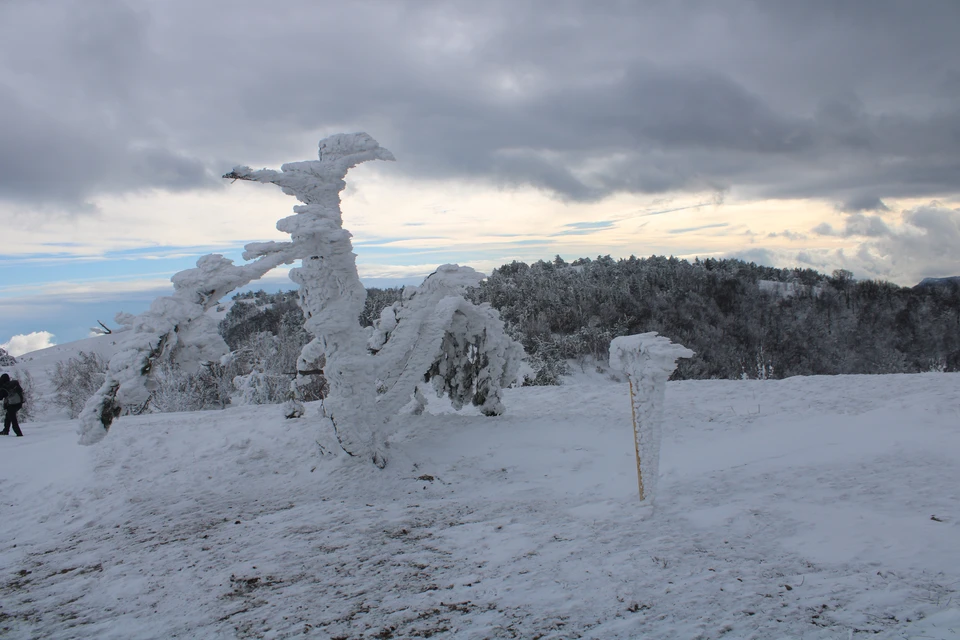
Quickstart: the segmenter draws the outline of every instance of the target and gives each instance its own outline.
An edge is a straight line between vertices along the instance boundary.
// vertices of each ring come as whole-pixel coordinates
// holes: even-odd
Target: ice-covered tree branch
[[[174,295],[157,298],[146,312],[127,320],[132,329],[119,334],[121,342],[118,352],[111,358],[104,382],[100,388],[87,402],[80,415],[80,440],[82,444],[92,444],[103,438],[114,420],[128,407],[144,407],[150,398],[152,372],[159,358],[169,359],[188,370],[195,369],[201,362],[217,360],[228,351],[217,330],[216,322],[204,314],[233,290],[261,277],[274,267],[293,261],[290,243],[274,243],[270,246],[248,245],[247,251],[260,256],[253,262],[238,266],[221,255],[213,254],[201,257],[196,266],[173,275]]]

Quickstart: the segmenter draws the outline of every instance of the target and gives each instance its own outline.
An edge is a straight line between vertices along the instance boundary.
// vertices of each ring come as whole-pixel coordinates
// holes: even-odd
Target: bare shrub
[[[53,371],[49,373],[53,386],[54,392],[53,403],[57,406],[66,409],[71,418],[77,418],[85,403],[99,388],[103,384],[108,363],[99,355],[95,353],[80,351],[77,356],[57,363]],[[26,384],[23,389],[28,390]]]

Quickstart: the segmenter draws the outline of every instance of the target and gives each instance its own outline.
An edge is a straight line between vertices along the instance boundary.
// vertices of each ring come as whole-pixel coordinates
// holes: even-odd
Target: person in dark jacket
[[[24,393],[19,381],[11,379],[8,374],[5,373],[0,376],[0,399],[2,399],[5,411],[4,426],[2,431],[0,431],[0,435],[9,435],[10,428],[12,427],[16,436],[23,437],[17,418],[17,413],[23,405]]]

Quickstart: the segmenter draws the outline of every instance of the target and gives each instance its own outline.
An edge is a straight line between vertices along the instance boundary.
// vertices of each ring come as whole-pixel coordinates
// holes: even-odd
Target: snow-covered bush
[[[528,386],[555,386],[563,384],[563,377],[570,374],[571,370],[567,361],[550,352],[539,351],[528,356],[531,370],[530,375],[524,378],[523,385]]]
[[[365,327],[372,326],[380,316],[384,308],[388,307],[403,299],[403,287],[378,288],[374,287],[370,287],[366,289],[366,295],[363,312],[361,314],[360,321],[361,325]]]
[[[301,350],[311,340],[304,328],[304,320],[296,292],[283,292],[271,294],[261,291],[234,297],[236,302],[221,322],[219,330],[232,351],[231,356],[235,371],[233,380],[237,394],[235,401],[246,404],[276,404],[290,400],[294,391],[289,385],[297,375],[297,363]],[[303,378],[295,391],[301,401],[310,401],[322,398],[327,383],[322,374],[312,374]],[[318,369],[322,369],[324,363],[320,361]]]
[[[87,401],[100,387],[104,381],[108,363],[97,353],[80,351],[76,356],[63,361],[57,362],[53,370],[48,372],[53,386],[53,396],[52,400],[55,405],[66,410],[71,419],[77,418]]]
[[[152,389],[149,404],[149,408],[153,411],[164,413],[173,412],[193,411],[198,409],[191,377],[177,365],[169,361],[158,361],[152,370]]]
[[[4,349],[0,346],[0,367],[11,367],[16,365],[17,361],[15,357],[11,355]]]
[[[154,367],[152,373],[152,390],[147,409],[154,412],[173,412],[221,409],[230,404],[234,390],[228,364],[205,362],[194,372],[189,372],[177,363],[162,359]]]
[[[228,354],[216,362],[204,362],[196,375],[198,382],[198,386],[201,391],[200,400],[202,407],[209,409],[213,408],[221,409],[232,403],[236,390],[233,383],[233,379],[239,372],[238,366]]]
[[[413,398],[420,404],[421,383],[430,383],[439,398],[446,395],[457,410],[467,403],[478,406],[485,415],[498,415],[504,410],[499,398],[501,389],[513,383],[517,378],[523,353],[521,346],[507,335],[497,312],[489,304],[475,305],[464,297],[467,288],[477,285],[484,276],[471,268],[443,264],[418,287],[406,287],[403,300],[383,310],[368,341],[368,348],[376,354],[374,360],[385,364],[378,378],[382,397],[378,401],[387,412],[387,419]]]
[[[232,380],[237,392],[235,396],[238,404],[281,404],[291,399],[291,382],[294,376],[278,375],[255,369],[248,374],[237,376]]]
[[[250,335],[241,343],[241,347],[232,353],[233,361],[244,364],[239,368],[244,372],[233,378],[237,402],[241,404],[280,404],[290,399],[291,389],[290,385],[295,376],[296,359],[303,344],[299,342],[295,351],[291,350],[281,337],[265,331]]]

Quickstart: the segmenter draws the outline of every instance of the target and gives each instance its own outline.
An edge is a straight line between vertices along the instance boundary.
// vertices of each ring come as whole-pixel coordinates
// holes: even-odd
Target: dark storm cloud
[[[152,187],[176,190],[196,188],[213,182],[202,162],[166,148],[110,136],[81,127],[72,127],[38,107],[26,107],[8,87],[0,87],[0,198],[29,200],[44,199],[56,202],[78,201],[95,192],[125,191],[142,187]]]
[[[953,30],[960,21],[960,4],[953,2],[701,2],[651,3],[495,2],[323,3],[292,0],[275,4],[191,2],[128,3],[116,1],[0,3],[0,197],[30,201],[71,201],[147,187],[197,189],[236,163],[264,165],[311,157],[319,136],[342,130],[367,130],[399,157],[389,170],[418,177],[467,179],[504,186],[533,185],[570,200],[595,200],[615,192],[718,191],[734,187],[759,197],[817,197],[843,203],[846,211],[877,210],[883,198],[956,193],[960,164],[960,45]]]
[[[124,192],[148,187],[175,190],[193,189],[218,184],[201,160],[191,155],[191,150],[171,148],[157,130],[163,127],[161,110],[152,111],[140,98],[141,84],[146,81],[143,44],[147,17],[133,12],[124,4],[104,2],[31,4],[13,2],[0,6],[0,49],[4,63],[0,68],[0,199],[76,204],[96,193]]]

